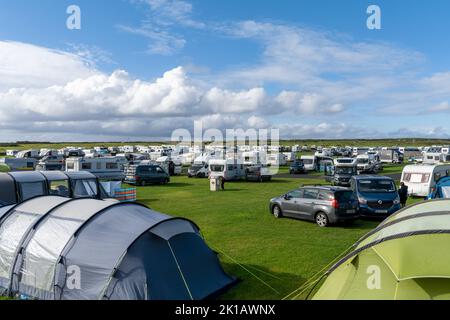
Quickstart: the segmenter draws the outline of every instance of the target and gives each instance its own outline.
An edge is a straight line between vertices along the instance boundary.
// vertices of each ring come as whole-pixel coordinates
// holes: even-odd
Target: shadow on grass
[[[229,262],[229,259],[221,254],[218,256],[224,261],[228,261],[221,264],[229,275],[237,277],[240,281],[236,285],[219,297],[219,299],[242,300],[280,300],[300,287],[304,283],[306,279],[298,275],[284,272],[275,272],[261,266],[252,264],[240,264]]]

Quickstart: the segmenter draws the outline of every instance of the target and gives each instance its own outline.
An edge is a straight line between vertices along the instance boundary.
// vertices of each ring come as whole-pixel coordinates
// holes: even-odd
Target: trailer
[[[117,157],[78,158],[71,158],[66,160],[66,171],[70,172],[74,172],[85,171],[89,172],[101,179],[118,180],[123,180],[124,176],[123,170],[125,165],[129,163],[125,157],[121,157],[115,156]]]

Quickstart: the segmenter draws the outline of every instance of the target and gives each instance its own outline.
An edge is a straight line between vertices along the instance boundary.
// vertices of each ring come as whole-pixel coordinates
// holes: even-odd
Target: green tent
[[[420,203],[399,211],[387,219],[375,229],[363,237],[352,247],[351,251],[328,271],[324,282],[312,299],[319,300],[343,300],[347,299],[358,300],[371,300],[450,299],[450,200],[435,200]]]

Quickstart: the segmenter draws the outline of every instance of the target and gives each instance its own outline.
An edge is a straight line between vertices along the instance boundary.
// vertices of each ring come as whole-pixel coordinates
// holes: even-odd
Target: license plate
[[[352,214],[356,213],[356,210],[347,210],[346,213],[348,214]]]
[[[386,214],[387,212],[387,210],[376,210],[375,212],[379,214]]]

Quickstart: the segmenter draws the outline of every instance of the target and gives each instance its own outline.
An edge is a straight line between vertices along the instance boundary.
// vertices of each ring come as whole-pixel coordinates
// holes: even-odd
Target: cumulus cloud
[[[62,85],[72,80],[79,78],[85,78],[99,73],[97,72],[92,62],[72,53],[45,48],[21,42],[7,41],[0,41],[0,91],[12,88],[43,88],[54,85]]]

